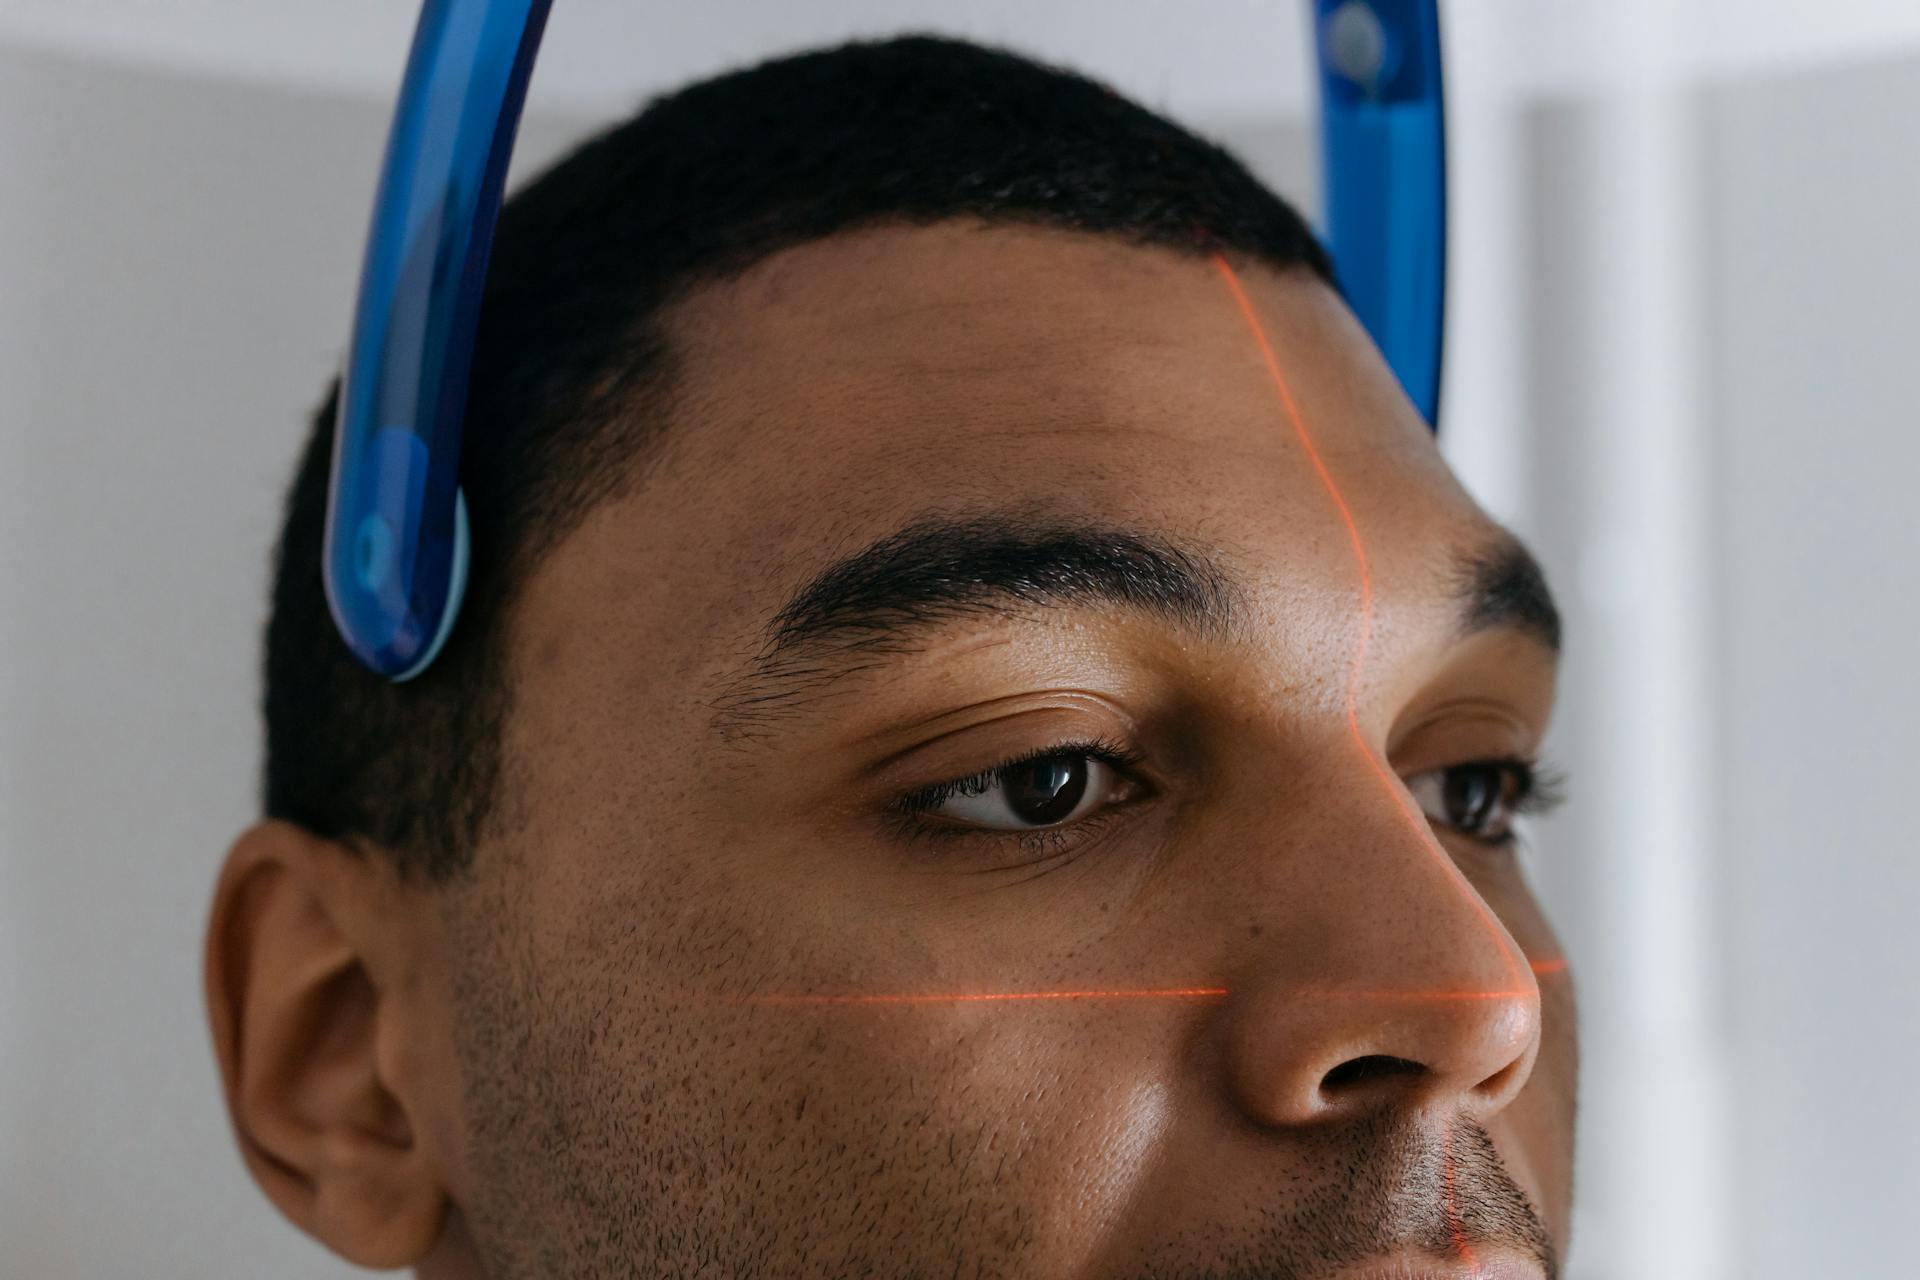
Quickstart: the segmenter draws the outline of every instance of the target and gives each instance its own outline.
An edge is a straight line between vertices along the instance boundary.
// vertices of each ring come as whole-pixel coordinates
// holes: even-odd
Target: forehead
[[[639,485],[593,514],[536,575],[516,625],[552,646],[604,627],[695,677],[741,652],[794,587],[823,565],[924,514],[1016,509],[1069,519],[1091,517],[1211,544],[1279,598],[1336,606],[1351,593],[1352,563],[1330,504],[1287,420],[1249,324],[1209,258],[1064,231],[955,222],[846,233],[773,255],[733,280],[696,289],[668,319],[679,374],[664,445]],[[1322,452],[1366,531],[1381,595],[1414,585],[1489,528],[1457,486],[1362,331],[1333,293],[1308,273],[1239,265],[1239,276]]]

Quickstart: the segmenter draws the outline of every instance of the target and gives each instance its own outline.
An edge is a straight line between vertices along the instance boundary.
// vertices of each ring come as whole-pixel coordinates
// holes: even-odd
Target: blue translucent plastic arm
[[[464,588],[467,551],[465,508],[458,489],[458,461],[476,322],[507,164],[550,0],[427,0],[421,14],[392,126],[372,220],[339,405],[322,568],[334,621],[352,652],[373,671],[400,681],[423,671],[447,638]]]
[[[1429,425],[1437,427],[1445,273],[1445,180],[1444,119],[1437,0],[1315,0],[1315,30],[1320,72],[1328,248],[1347,298]]]

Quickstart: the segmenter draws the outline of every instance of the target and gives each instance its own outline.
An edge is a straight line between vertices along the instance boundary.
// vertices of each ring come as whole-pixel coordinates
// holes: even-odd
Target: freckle
[[[1260,937],[1263,932],[1263,927],[1257,923],[1248,925],[1248,936],[1254,938]]]

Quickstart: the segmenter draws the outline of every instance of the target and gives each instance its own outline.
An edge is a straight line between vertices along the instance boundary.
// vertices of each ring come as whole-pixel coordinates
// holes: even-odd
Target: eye
[[[1105,744],[1066,744],[995,766],[972,776],[926,788],[902,799],[898,807],[921,818],[939,820],[933,824],[993,832],[1026,832],[1072,824],[1127,796],[1132,785],[1122,772],[1129,758],[1126,753]]]
[[[1514,841],[1513,820],[1518,814],[1540,810],[1550,800],[1539,785],[1534,764],[1520,759],[1472,762],[1408,777],[1406,784],[1429,822],[1491,845],[1507,845]]]

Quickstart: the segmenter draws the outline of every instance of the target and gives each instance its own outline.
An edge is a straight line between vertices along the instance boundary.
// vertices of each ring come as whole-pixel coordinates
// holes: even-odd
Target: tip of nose
[[[1296,1060],[1292,1105],[1283,1109],[1297,1122],[1315,1122],[1379,1106],[1420,1106],[1443,1101],[1449,1106],[1466,1105],[1471,1111],[1497,1110],[1517,1091],[1531,1071],[1537,1019],[1528,1000],[1516,999],[1478,1002],[1471,1016],[1437,1016],[1373,1023],[1359,1045],[1349,1039],[1347,1049],[1332,1060],[1323,1057],[1314,1072],[1298,1069],[1313,1066],[1310,1055]],[[1387,1043],[1364,1044],[1366,1038]]]

